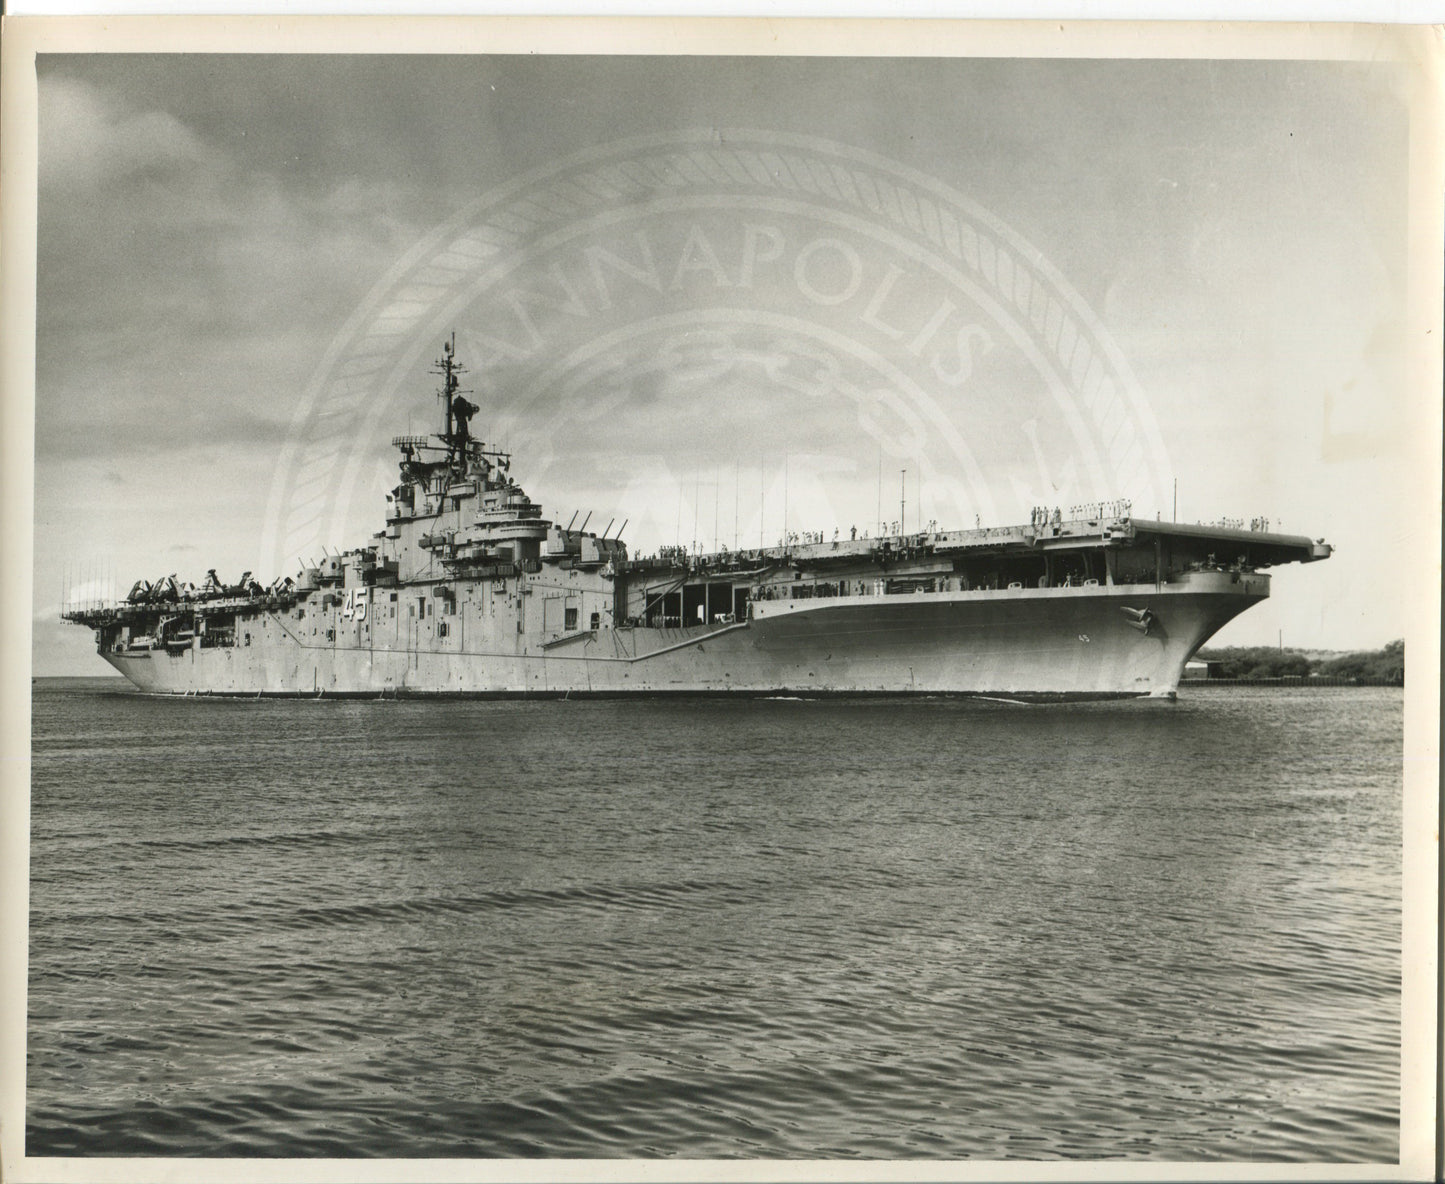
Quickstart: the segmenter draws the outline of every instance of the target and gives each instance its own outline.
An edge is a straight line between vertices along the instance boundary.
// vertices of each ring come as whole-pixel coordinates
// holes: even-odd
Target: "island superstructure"
[[[454,342],[447,341],[437,365],[446,420],[441,434],[397,436],[400,481],[388,497],[385,526],[367,543],[263,587],[248,574],[229,586],[210,573],[199,587],[170,577],[136,583],[124,601],[68,607],[64,618],[95,629],[99,654],[144,692],[258,696],[457,696],[958,694],[1030,699],[1174,696],[1185,662],[1227,621],[1270,594],[1269,566],[1328,558],[1328,543],[1239,524],[1202,526],[1135,518],[1126,502],[1035,514],[1027,525],[825,539],[710,553],[670,546],[649,557],[631,557],[620,535],[551,522],[511,475],[511,457],[471,436],[469,421],[478,409],[461,394]]]

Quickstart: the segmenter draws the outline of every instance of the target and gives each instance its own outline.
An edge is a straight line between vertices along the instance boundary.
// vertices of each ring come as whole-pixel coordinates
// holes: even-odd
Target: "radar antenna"
[[[443,388],[437,392],[444,404],[446,417],[444,439],[454,448],[463,448],[469,436],[468,421],[478,409],[475,405],[460,397],[459,378],[467,370],[455,359],[455,331],[443,344],[443,356],[434,363],[431,372],[443,377]]]

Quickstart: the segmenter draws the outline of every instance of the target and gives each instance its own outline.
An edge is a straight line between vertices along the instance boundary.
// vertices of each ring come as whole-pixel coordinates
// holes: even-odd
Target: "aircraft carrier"
[[[1134,518],[1127,502],[1034,512],[1028,525],[825,539],[818,533],[770,547],[703,553],[670,546],[649,557],[630,557],[621,537],[549,521],[510,474],[511,457],[470,436],[469,421],[478,409],[462,395],[453,341],[437,364],[446,423],[441,434],[397,436],[401,480],[388,497],[385,527],[368,542],[264,587],[248,574],[229,586],[210,573],[199,587],[172,577],[137,582],[123,601],[66,607],[64,619],[95,629],[99,654],[144,692],[264,696],[459,696],[961,694],[1023,700],[1175,695],[1185,663],[1223,624],[1270,594],[1269,566],[1325,559],[1332,551],[1325,541],[1270,532],[1262,521],[1203,526]]]

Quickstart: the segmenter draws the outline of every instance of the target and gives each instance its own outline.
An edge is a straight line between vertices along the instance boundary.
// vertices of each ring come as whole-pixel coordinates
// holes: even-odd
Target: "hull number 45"
[[[369,598],[369,589],[361,588],[348,591],[341,615],[343,620],[360,622],[366,620],[368,614]]]

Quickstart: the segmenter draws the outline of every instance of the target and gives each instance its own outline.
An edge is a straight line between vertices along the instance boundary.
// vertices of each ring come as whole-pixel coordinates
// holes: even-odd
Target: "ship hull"
[[[281,619],[257,621],[252,645],[102,654],[139,689],[155,693],[284,696],[580,697],[676,694],[745,696],[886,694],[991,696],[1023,700],[1174,696],[1186,660],[1223,624],[1268,594],[1268,576],[1207,571],[1164,584],[907,594],[755,603],[748,621],[688,627],[599,629],[540,641],[517,641],[515,653],[466,642],[465,628],[441,641],[419,639],[404,647],[377,645],[358,629],[322,644],[290,633]]]

